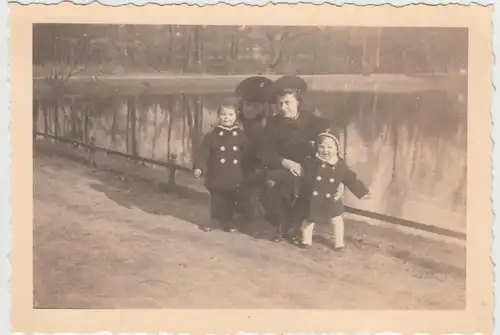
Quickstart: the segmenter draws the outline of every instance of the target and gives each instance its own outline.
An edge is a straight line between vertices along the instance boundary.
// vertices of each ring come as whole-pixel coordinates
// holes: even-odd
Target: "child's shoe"
[[[224,230],[231,233],[236,231],[236,225],[232,222],[227,222],[229,223],[224,223],[222,226],[223,230]]]
[[[302,249],[308,249],[313,245],[302,243],[304,242],[300,241],[299,242],[295,244],[298,247]]]
[[[337,246],[333,248],[334,251],[339,253],[343,253],[345,250],[345,246]]]
[[[282,242],[284,239],[284,235],[280,232],[279,232],[272,238],[273,242],[278,243]]]
[[[292,233],[289,233],[288,238],[289,242],[294,245],[297,245],[301,243],[301,237],[296,235]]]
[[[205,225],[200,225],[199,228],[201,231],[206,232],[210,232],[214,229],[212,227]]]
[[[220,223],[215,219],[211,219],[209,222],[198,226],[200,230],[201,230],[204,232],[210,232],[219,227]]]

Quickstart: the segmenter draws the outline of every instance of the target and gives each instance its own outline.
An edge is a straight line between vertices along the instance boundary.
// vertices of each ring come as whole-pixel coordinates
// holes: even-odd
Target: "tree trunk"
[[[199,73],[203,73],[203,58],[202,60],[203,54],[203,46],[202,35],[202,31],[200,27],[195,27],[194,34],[195,61],[198,68]]]
[[[191,100],[189,96],[183,95],[183,110],[187,117],[187,122],[188,136],[191,141],[192,148],[195,144],[193,140],[193,135],[194,131],[193,128],[194,124],[193,111],[191,104]]]
[[[154,112],[153,130],[152,147],[152,159],[155,159],[155,153],[157,137],[157,126],[158,112],[158,108],[160,108],[160,105],[155,105]]]
[[[111,131],[111,143],[113,147],[116,143],[116,132],[118,127],[117,126],[117,120],[118,108],[114,108],[113,116],[112,120]]]
[[[175,30],[176,30],[174,25],[169,25],[169,39],[167,53],[167,58],[166,63],[167,69],[170,69],[174,66],[173,62],[174,58],[172,54],[173,44],[173,40],[175,36]]]
[[[128,106],[128,101],[126,102],[127,106],[126,121],[125,136],[126,152],[129,153],[130,151],[130,114]]]
[[[84,143],[87,144],[89,143],[89,109],[87,105],[85,105],[84,114]]]
[[[59,113],[59,108],[57,100],[52,100],[51,106],[54,114],[54,132],[55,136],[59,136],[60,132]]]
[[[45,134],[49,134],[49,119],[48,110],[46,102],[42,102],[42,106],[44,119],[44,132]]]
[[[232,31],[231,35],[230,50],[230,74],[233,74],[235,69],[235,62],[237,61],[239,49],[239,45],[240,41],[239,42],[239,37],[235,28],[233,28]]]
[[[381,57],[381,52],[382,36],[384,29],[384,27],[377,27],[377,34],[375,56],[375,68],[377,71],[380,67]]]
[[[168,101],[168,113],[169,119],[167,135],[167,159],[170,159],[171,153],[171,137],[174,121],[174,117],[175,113],[174,109],[176,104],[174,102],[176,101],[173,101],[174,97],[173,96],[169,96],[167,97]]]
[[[393,134],[393,150],[392,169],[391,182],[393,183],[397,183],[397,165],[398,167],[397,160],[397,155],[399,144],[398,127],[394,126],[392,126]]]
[[[136,112],[137,104],[137,98],[135,97],[129,97],[127,100],[127,107],[129,116],[130,124],[131,137],[130,138],[131,142],[130,145],[131,153],[135,158],[138,154],[137,149],[137,141],[136,137],[137,125],[137,110]]]
[[[192,49],[193,34],[191,30],[187,30],[186,28],[186,40],[184,45],[185,55],[185,60],[183,68],[183,73],[189,70],[192,64],[192,55],[193,47]]]

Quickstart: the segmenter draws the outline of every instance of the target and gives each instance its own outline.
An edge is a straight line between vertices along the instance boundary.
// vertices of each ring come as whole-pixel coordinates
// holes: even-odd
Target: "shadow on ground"
[[[129,209],[135,207],[145,212],[157,215],[177,217],[188,223],[201,227],[208,224],[208,194],[191,188],[178,185],[174,187],[167,187],[165,183],[154,182],[147,175],[147,167],[143,167],[145,172],[140,175],[130,176],[118,166],[105,166],[100,164],[99,169],[93,169],[91,177],[96,181],[89,185],[119,205]],[[448,244],[440,241],[409,234],[393,229],[371,225],[361,220],[346,219],[346,241],[349,248],[355,248],[369,252],[382,252],[405,263],[413,264],[432,272],[457,275],[465,278],[465,248],[458,245]],[[271,239],[275,229],[263,219],[259,219],[246,226],[242,227],[241,232],[257,239]],[[87,164],[85,159],[68,151],[55,151],[47,145],[36,147],[35,155],[59,155],[79,163]],[[331,248],[331,234],[326,226],[318,226],[319,233],[313,238],[316,244]]]

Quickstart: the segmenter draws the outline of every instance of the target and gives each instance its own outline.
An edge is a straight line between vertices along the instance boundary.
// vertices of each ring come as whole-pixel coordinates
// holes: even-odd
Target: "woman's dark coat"
[[[294,192],[294,183],[297,178],[291,178],[291,173],[285,170],[282,165],[283,159],[288,159],[300,164],[309,156],[313,154],[313,144],[319,133],[324,131],[329,128],[329,122],[325,119],[306,112],[302,112],[297,119],[286,119],[281,116],[275,116],[269,119],[260,143],[260,158],[267,170],[268,179],[272,179],[274,176],[279,175],[284,172],[290,174],[290,178],[281,178],[280,188],[280,192],[284,197],[289,198]],[[282,170],[281,173],[275,170]]]
[[[325,119],[307,112],[302,112],[297,119],[287,119],[279,115],[273,117],[269,119],[260,143],[261,160],[266,167],[270,169],[282,167],[282,159],[288,159],[300,163],[307,157],[313,153],[313,144],[319,134],[329,128],[329,122]]]

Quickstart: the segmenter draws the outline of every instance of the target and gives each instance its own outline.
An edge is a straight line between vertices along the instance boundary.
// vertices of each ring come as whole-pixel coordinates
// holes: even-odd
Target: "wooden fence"
[[[130,154],[95,146],[95,138],[90,138],[87,143],[76,141],[61,137],[39,132],[35,130],[34,137],[39,136],[57,141],[71,144],[75,146],[83,148],[89,152],[89,162],[93,167],[97,167],[95,156],[96,152],[104,152],[108,154],[121,156],[137,162],[141,162],[164,167],[169,171],[168,184],[171,186],[175,185],[175,177],[177,171],[192,173],[192,169],[177,163],[177,158],[174,154],[166,161],[159,161]],[[466,240],[466,235],[460,232],[455,231],[427,224],[386,215],[384,214],[346,206],[346,212],[364,217],[386,222],[392,224],[407,227],[414,229],[433,233],[461,240]]]

